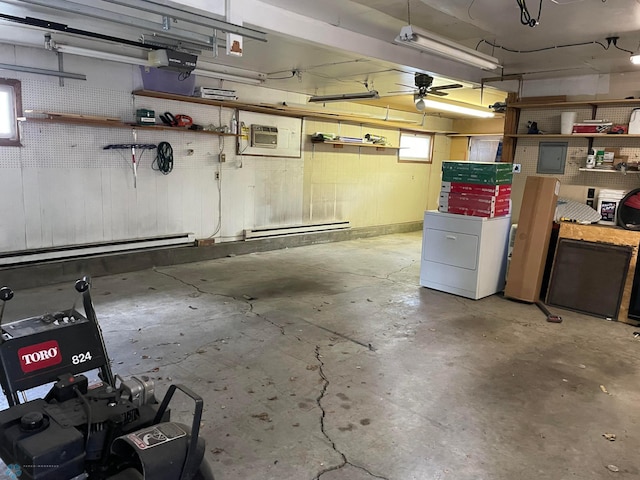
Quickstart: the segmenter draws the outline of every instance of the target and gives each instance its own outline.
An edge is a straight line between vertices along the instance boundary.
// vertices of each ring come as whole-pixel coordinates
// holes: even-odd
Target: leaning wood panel
[[[622,322],[636,326],[640,323],[628,317],[628,309],[631,297],[631,293],[638,255],[638,246],[640,243],[640,232],[627,230],[616,227],[597,225],[583,225],[572,223],[562,223],[560,228],[559,237],[564,238],[605,243],[615,245],[631,246],[633,250],[622,297],[621,302],[618,319]],[[593,281],[604,281],[601,279],[597,279]]]

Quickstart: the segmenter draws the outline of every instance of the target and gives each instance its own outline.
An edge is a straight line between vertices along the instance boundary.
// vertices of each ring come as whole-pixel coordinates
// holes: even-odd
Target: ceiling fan
[[[413,91],[414,101],[418,110],[423,110],[425,107],[423,100],[428,94],[439,96],[446,96],[449,94],[443,90],[462,88],[464,86],[460,84],[451,84],[433,87],[432,86],[434,78],[428,74],[420,73],[415,73],[415,86]],[[396,91],[388,93],[410,93],[403,91]],[[413,88],[406,85],[402,85],[408,88]]]

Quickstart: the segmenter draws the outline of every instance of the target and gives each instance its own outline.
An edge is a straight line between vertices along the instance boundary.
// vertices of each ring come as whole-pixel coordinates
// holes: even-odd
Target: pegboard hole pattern
[[[106,145],[134,143],[133,130],[52,123],[31,123],[27,121],[20,124],[23,148],[4,148],[0,168],[122,168],[131,166],[131,155],[129,150],[102,150]],[[64,88],[52,83],[28,79],[22,79],[23,110],[34,110],[28,116],[43,112],[71,113],[115,117],[127,122],[133,122],[136,108],[148,108],[154,110],[157,117],[166,111],[190,115],[197,124],[230,125],[233,111],[229,109],[150,98],[137,97],[126,92],[93,87],[77,82],[66,82]],[[157,144],[162,141],[170,142],[174,151],[174,169],[201,168],[215,164],[221,151],[232,157],[235,152],[235,138],[181,132],[137,130],[136,143],[146,143]],[[155,150],[143,152],[140,168],[150,167],[155,154]]]
[[[564,175],[554,175],[562,184],[571,185],[582,185],[606,188],[629,190],[640,187],[640,174],[629,173],[625,174],[614,172],[582,172],[578,170],[585,167],[588,145],[588,138],[582,137],[574,138],[560,138],[542,139],[522,138],[518,139],[514,162],[522,164],[522,175],[536,175],[540,141],[559,142],[568,142],[568,148]],[[526,109],[521,111],[518,129],[518,133],[527,134],[527,122],[534,121],[538,123],[538,129],[548,134],[560,134],[560,118],[562,112],[573,111],[577,113],[576,122],[580,122],[585,119],[591,119],[592,111],[591,107],[581,107],[562,109]],[[618,135],[611,135],[604,137],[598,137],[594,139],[593,144],[594,149],[610,147],[620,148],[620,154],[628,156],[630,161],[640,161],[640,138],[628,138]],[[598,107],[595,118],[623,124],[628,123],[633,107],[625,106]]]
[[[564,175],[552,175],[560,180],[561,184],[574,185],[585,185],[603,188],[609,188],[629,190],[640,187],[640,174],[629,173],[625,175],[617,172],[582,172],[578,170],[585,167],[587,144],[587,140],[583,138],[566,139],[568,145]],[[540,142],[533,139],[519,139],[516,151],[516,163],[522,163],[522,175],[537,175],[537,166]],[[621,149],[621,154],[640,159],[640,147],[632,148],[626,147]],[[565,139],[552,139],[564,143]]]
[[[133,121],[134,113],[132,96],[121,91],[93,87],[85,82],[71,81],[66,81],[62,88],[57,84],[29,79],[21,79],[23,109],[38,112],[46,111],[50,112],[71,113],[103,116],[108,117],[118,117],[125,121]]]
[[[549,109],[527,109],[521,110],[518,134],[524,134],[528,133],[527,123],[530,121],[537,121],[538,129],[547,134],[560,134],[561,113],[569,111],[576,111],[576,123],[580,123],[584,121],[592,118],[592,111],[591,107],[579,107],[575,108]],[[607,106],[605,107],[599,107],[596,112],[595,119],[609,121],[614,123],[623,124],[629,123],[630,114],[633,107],[623,106]]]

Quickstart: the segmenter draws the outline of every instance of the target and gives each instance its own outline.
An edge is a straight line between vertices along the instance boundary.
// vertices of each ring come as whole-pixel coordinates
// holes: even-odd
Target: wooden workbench
[[[618,321],[637,326],[640,322],[628,318],[628,311],[638,255],[638,247],[640,243],[640,231],[635,231],[627,230],[617,227],[601,225],[582,225],[574,223],[567,223],[563,222],[560,227],[559,238],[563,238],[605,243],[615,245],[629,246],[633,248],[632,254],[622,297],[618,317]]]

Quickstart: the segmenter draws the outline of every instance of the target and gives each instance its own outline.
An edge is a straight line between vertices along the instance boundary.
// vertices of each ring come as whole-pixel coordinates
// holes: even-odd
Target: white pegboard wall
[[[571,111],[576,112],[576,123],[580,123],[586,120],[592,119],[592,108],[588,106],[582,106],[580,107],[570,107],[558,109],[525,109],[521,111],[518,131],[519,135],[528,133],[527,123],[530,121],[537,121],[538,129],[547,134],[560,134],[561,113]],[[632,108],[628,106],[607,106],[598,108],[595,115],[595,119],[609,121],[615,124],[628,124]]]
[[[66,81],[63,87],[51,83],[27,79],[22,81],[22,96],[23,110],[27,110],[81,114],[120,118],[124,121],[132,121],[134,117],[133,101],[131,96],[121,91],[92,87],[85,83],[74,81]]]
[[[560,134],[560,123],[561,113],[567,111],[566,109],[525,109],[520,112],[518,131],[519,135],[528,133],[528,129],[527,124],[529,121],[536,122],[539,130],[547,134]],[[577,112],[576,121],[578,122],[584,119],[591,118],[591,107],[581,107],[571,110]]]
[[[568,142],[568,147],[564,175],[555,175],[563,184],[572,185],[585,185],[603,188],[623,189],[627,190],[640,187],[640,174],[627,173],[582,172],[578,170],[585,167],[589,140],[584,137],[562,138],[541,139],[522,138],[518,139],[514,162],[522,164],[522,175],[536,175],[540,141],[561,142]],[[592,118],[593,109],[589,106],[583,106],[575,108],[571,107],[554,109],[525,109],[520,112],[518,133],[527,134],[527,122],[534,121],[538,123],[538,129],[548,134],[555,134],[560,133],[560,123],[561,113],[568,111],[573,111],[577,112],[576,122]],[[593,138],[593,149],[603,149],[609,147],[620,148],[620,154],[628,156],[630,161],[640,161],[640,138],[631,138],[618,135],[610,135]],[[628,123],[633,106],[601,106],[597,108],[594,118],[624,124]]]
[[[24,147],[13,150],[7,155],[8,161],[0,163],[0,168],[23,167],[32,168],[130,168],[130,150],[102,150],[105,145],[134,143],[133,129],[99,127],[50,123],[26,123],[22,125],[21,137]],[[154,110],[159,124],[159,115],[167,111],[189,115],[199,124],[230,125],[233,109],[136,96],[123,91],[92,87],[84,83],[66,82],[64,87],[41,81],[27,79],[22,81],[23,109],[27,110],[82,114],[117,117],[126,122],[133,122],[136,108],[149,108]],[[135,143],[157,144],[163,141],[170,142],[174,151],[174,169],[211,166],[217,163],[221,148],[230,161],[235,153],[235,138],[189,132],[160,130],[156,132],[147,130],[136,130],[137,136]],[[150,167],[156,151],[146,151],[142,157],[141,168]]]
[[[27,168],[120,168],[130,166],[131,156],[130,150],[104,150],[105,145],[134,143],[133,129],[107,128],[100,128],[51,123],[39,124],[27,122],[23,129],[24,135],[23,143],[24,147],[20,149],[17,164]],[[174,168],[199,168],[213,165],[217,162],[220,145],[220,136],[185,132],[137,130],[137,143],[152,144],[156,145],[163,141],[171,143],[174,154]],[[156,153],[155,149],[143,152],[141,168],[149,166]],[[234,137],[227,137],[223,150],[229,154],[235,149]],[[15,164],[15,160],[6,165]]]
[[[550,175],[559,179],[561,184],[572,185],[585,185],[603,188],[610,188],[628,190],[640,187],[640,174],[631,173],[625,174],[614,172],[582,172],[578,170],[585,167],[587,144],[587,139],[582,138],[574,139],[552,139],[548,141],[561,142],[568,142],[568,147],[564,175]],[[522,175],[540,175],[536,172],[539,152],[539,141],[534,139],[518,139],[515,159],[516,163],[522,163]],[[622,149],[621,154],[628,155],[632,158],[640,156],[640,147],[626,147]]]

